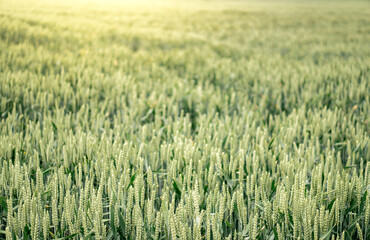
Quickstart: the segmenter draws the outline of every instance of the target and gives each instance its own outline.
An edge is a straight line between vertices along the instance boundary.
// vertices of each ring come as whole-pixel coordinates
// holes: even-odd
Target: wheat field
[[[370,3],[366,1],[161,1],[101,1],[97,0],[15,1],[0,0],[0,239],[230,239],[305,240],[370,239],[370,153],[369,148],[370,82]]]

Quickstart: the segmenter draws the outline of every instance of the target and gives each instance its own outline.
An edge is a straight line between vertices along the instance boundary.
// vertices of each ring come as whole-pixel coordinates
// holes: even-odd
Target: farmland
[[[370,3],[365,1],[287,1],[255,2],[233,1],[131,1],[0,1],[0,239],[277,239],[362,239],[370,239],[370,126]]]

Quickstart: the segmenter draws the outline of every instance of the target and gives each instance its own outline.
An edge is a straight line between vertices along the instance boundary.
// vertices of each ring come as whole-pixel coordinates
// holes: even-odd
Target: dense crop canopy
[[[0,1],[0,239],[15,239],[209,239],[370,239],[370,153],[369,149],[370,67],[370,10],[368,2],[266,3],[219,2],[142,4],[126,3],[79,2],[72,4],[60,2],[39,2]]]

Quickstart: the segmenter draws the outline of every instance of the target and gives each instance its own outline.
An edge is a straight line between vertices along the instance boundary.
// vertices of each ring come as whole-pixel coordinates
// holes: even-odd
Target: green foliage
[[[370,29],[369,8],[367,2],[273,3],[266,4],[233,2],[171,3],[144,5],[113,3],[48,3],[40,1],[31,2],[0,2],[0,239],[15,239],[299,239],[370,239],[370,153],[369,149]]]

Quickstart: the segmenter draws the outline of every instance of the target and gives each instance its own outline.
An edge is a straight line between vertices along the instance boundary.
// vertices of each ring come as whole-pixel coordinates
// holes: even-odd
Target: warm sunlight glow
[[[370,9],[368,1],[353,0],[63,0],[0,0],[0,239],[11,240],[172,240],[370,240],[370,94]]]

